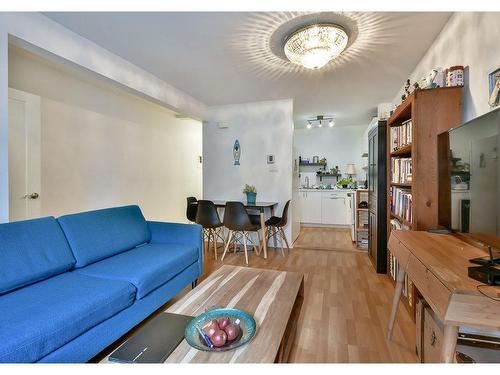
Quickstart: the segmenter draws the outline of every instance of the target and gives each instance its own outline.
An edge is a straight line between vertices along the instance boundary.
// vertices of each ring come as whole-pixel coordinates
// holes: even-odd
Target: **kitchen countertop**
[[[318,188],[300,188],[297,190],[302,191],[325,191],[330,192],[334,191],[343,192],[352,192],[356,191],[356,189],[352,189],[336,188],[327,189],[325,188],[322,189]]]

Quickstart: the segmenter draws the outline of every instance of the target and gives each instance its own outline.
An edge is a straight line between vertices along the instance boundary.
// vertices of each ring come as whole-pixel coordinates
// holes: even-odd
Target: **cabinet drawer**
[[[443,320],[451,293],[416,257],[410,255],[407,271],[408,275],[422,295],[423,295],[427,302],[440,319]]]
[[[408,249],[393,235],[391,235],[388,242],[388,248],[393,255],[397,258],[399,264],[404,267],[407,263],[410,256],[410,253]]]
[[[443,327],[441,322],[436,318],[431,310],[427,306],[424,310],[424,319],[422,341],[422,362],[427,363],[440,363],[443,335]]]

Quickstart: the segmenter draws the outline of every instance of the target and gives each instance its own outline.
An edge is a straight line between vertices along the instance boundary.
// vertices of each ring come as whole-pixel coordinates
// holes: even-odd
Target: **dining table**
[[[278,204],[278,202],[273,202],[257,201],[253,203],[250,203],[246,201],[239,201],[244,205],[247,210],[252,210],[259,211],[260,217],[260,223],[262,232],[263,254],[264,259],[267,259],[267,247],[266,234],[265,215],[266,209],[270,211],[271,216],[274,216],[275,212],[275,208]],[[217,208],[224,208],[229,200],[213,200],[213,202]]]

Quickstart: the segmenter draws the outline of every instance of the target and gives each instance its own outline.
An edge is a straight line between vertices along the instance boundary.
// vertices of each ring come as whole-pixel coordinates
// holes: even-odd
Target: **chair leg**
[[[225,247],[221,260],[222,261],[223,261],[227,251],[231,243],[231,240],[233,236],[233,232],[231,231],[230,230],[228,240]]]
[[[281,233],[286,245],[288,251],[290,251],[290,249],[285,233],[283,229],[284,228],[280,228]]]
[[[258,252],[257,254],[260,255],[261,252],[263,247],[261,246],[263,246],[261,237],[262,237],[260,232],[258,230],[257,233],[259,243]]]
[[[212,229],[213,242],[214,250],[215,260],[217,260],[217,238],[215,229]]]
[[[206,249],[207,252],[210,252],[210,250],[211,236],[210,229],[207,229],[207,244],[208,242]]]
[[[283,248],[284,237],[281,231],[278,228],[278,232],[280,236],[280,242],[281,252],[283,257],[285,256],[284,253],[284,246]]]
[[[221,227],[218,232],[216,230],[216,233],[217,237],[221,239],[223,242],[223,249],[225,246],[226,242],[226,238],[223,234],[223,228]],[[222,231],[222,235],[221,233]]]
[[[273,243],[275,251],[277,247],[277,237],[276,235],[277,231],[275,226],[274,228],[274,234]]]
[[[248,259],[247,246],[245,232],[243,232],[243,241],[245,257],[246,262],[247,266],[249,264]]]

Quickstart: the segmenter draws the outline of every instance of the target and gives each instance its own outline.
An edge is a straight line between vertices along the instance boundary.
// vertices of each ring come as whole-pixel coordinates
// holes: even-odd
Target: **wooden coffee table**
[[[207,309],[218,307],[239,308],[252,314],[257,324],[257,330],[253,339],[247,344],[234,350],[225,352],[206,352],[191,348],[184,339],[167,359],[166,363],[258,363],[287,362],[295,335],[297,323],[303,299],[303,275],[298,273],[232,266],[224,265],[216,271],[179,301],[166,310],[167,312],[195,316],[199,315]]]

